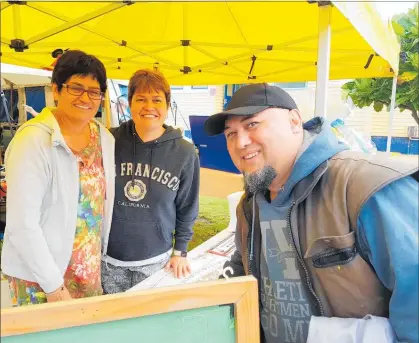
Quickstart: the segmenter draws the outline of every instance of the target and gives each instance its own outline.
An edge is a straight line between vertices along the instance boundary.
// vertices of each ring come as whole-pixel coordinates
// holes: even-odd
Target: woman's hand
[[[47,301],[48,303],[53,302],[68,300],[71,300],[72,298],[69,292],[65,286],[63,285],[56,290],[50,293],[46,293]]]
[[[166,271],[169,271],[172,267],[174,274],[175,278],[180,278],[189,276],[191,272],[191,270],[189,262],[186,257],[176,256],[172,256],[167,264],[165,268]]]

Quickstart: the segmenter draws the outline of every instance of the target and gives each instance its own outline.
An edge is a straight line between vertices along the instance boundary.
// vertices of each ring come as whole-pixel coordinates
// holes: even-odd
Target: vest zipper
[[[248,275],[253,275],[252,273],[252,269],[251,265],[252,261],[250,254],[251,236],[251,231],[254,229],[251,224],[250,226],[250,230],[248,231],[247,240],[247,252],[248,270]]]
[[[294,201],[288,211],[287,220],[287,226],[290,238],[291,246],[292,249],[296,255],[298,260],[300,264],[304,270],[305,274],[306,282],[308,286],[310,291],[316,300],[319,306],[321,316],[324,316],[324,312],[323,307],[319,298],[316,294],[312,285],[309,274],[308,270],[302,258],[298,252],[295,246],[294,239],[292,232],[291,221],[291,214],[292,210],[296,204]]]

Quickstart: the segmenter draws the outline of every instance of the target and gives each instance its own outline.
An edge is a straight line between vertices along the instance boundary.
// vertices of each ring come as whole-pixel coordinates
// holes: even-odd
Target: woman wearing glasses
[[[6,153],[6,168],[8,189],[6,226],[2,257],[2,269],[8,279],[14,302],[18,306],[93,296],[102,294],[100,271],[101,247],[101,232],[109,230],[112,214],[114,191],[114,138],[104,127],[93,119],[98,110],[106,88],[106,72],[102,63],[95,57],[80,51],[68,51],[59,58],[52,75],[52,89],[57,108],[46,108],[35,118],[27,122],[20,128],[11,142]]]

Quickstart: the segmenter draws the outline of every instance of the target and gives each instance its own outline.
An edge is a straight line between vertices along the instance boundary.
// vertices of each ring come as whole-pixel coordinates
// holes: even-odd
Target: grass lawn
[[[204,196],[200,196],[199,205],[200,205],[199,214],[194,226],[194,235],[192,241],[189,243],[188,250],[191,250],[201,244],[227,227],[229,223],[229,212],[227,199],[222,199]]]

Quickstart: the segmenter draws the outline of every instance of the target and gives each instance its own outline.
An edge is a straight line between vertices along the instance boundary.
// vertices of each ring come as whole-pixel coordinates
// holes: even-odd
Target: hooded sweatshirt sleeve
[[[31,271],[34,278],[45,292],[52,292],[61,286],[64,280],[47,244],[40,225],[41,213],[40,209],[49,183],[49,171],[47,155],[43,148],[46,144],[39,143],[42,138],[38,128],[26,128],[14,136],[6,152],[7,193],[6,235],[11,243],[19,252],[22,259]],[[3,272],[7,273],[6,268]]]
[[[198,215],[199,205],[199,188],[200,168],[199,157],[193,149],[191,154],[193,154],[191,163],[187,164],[181,175],[180,183],[175,202],[176,202],[176,217],[175,240],[175,244],[174,249],[180,251],[187,251],[187,246],[193,235],[193,225]]]
[[[418,286],[418,231],[419,221],[418,200],[419,184],[411,177],[406,177],[390,184],[375,194],[362,208],[358,222],[360,247],[372,265],[384,286],[392,292],[390,303],[389,319],[397,337],[397,342],[418,343]]]

